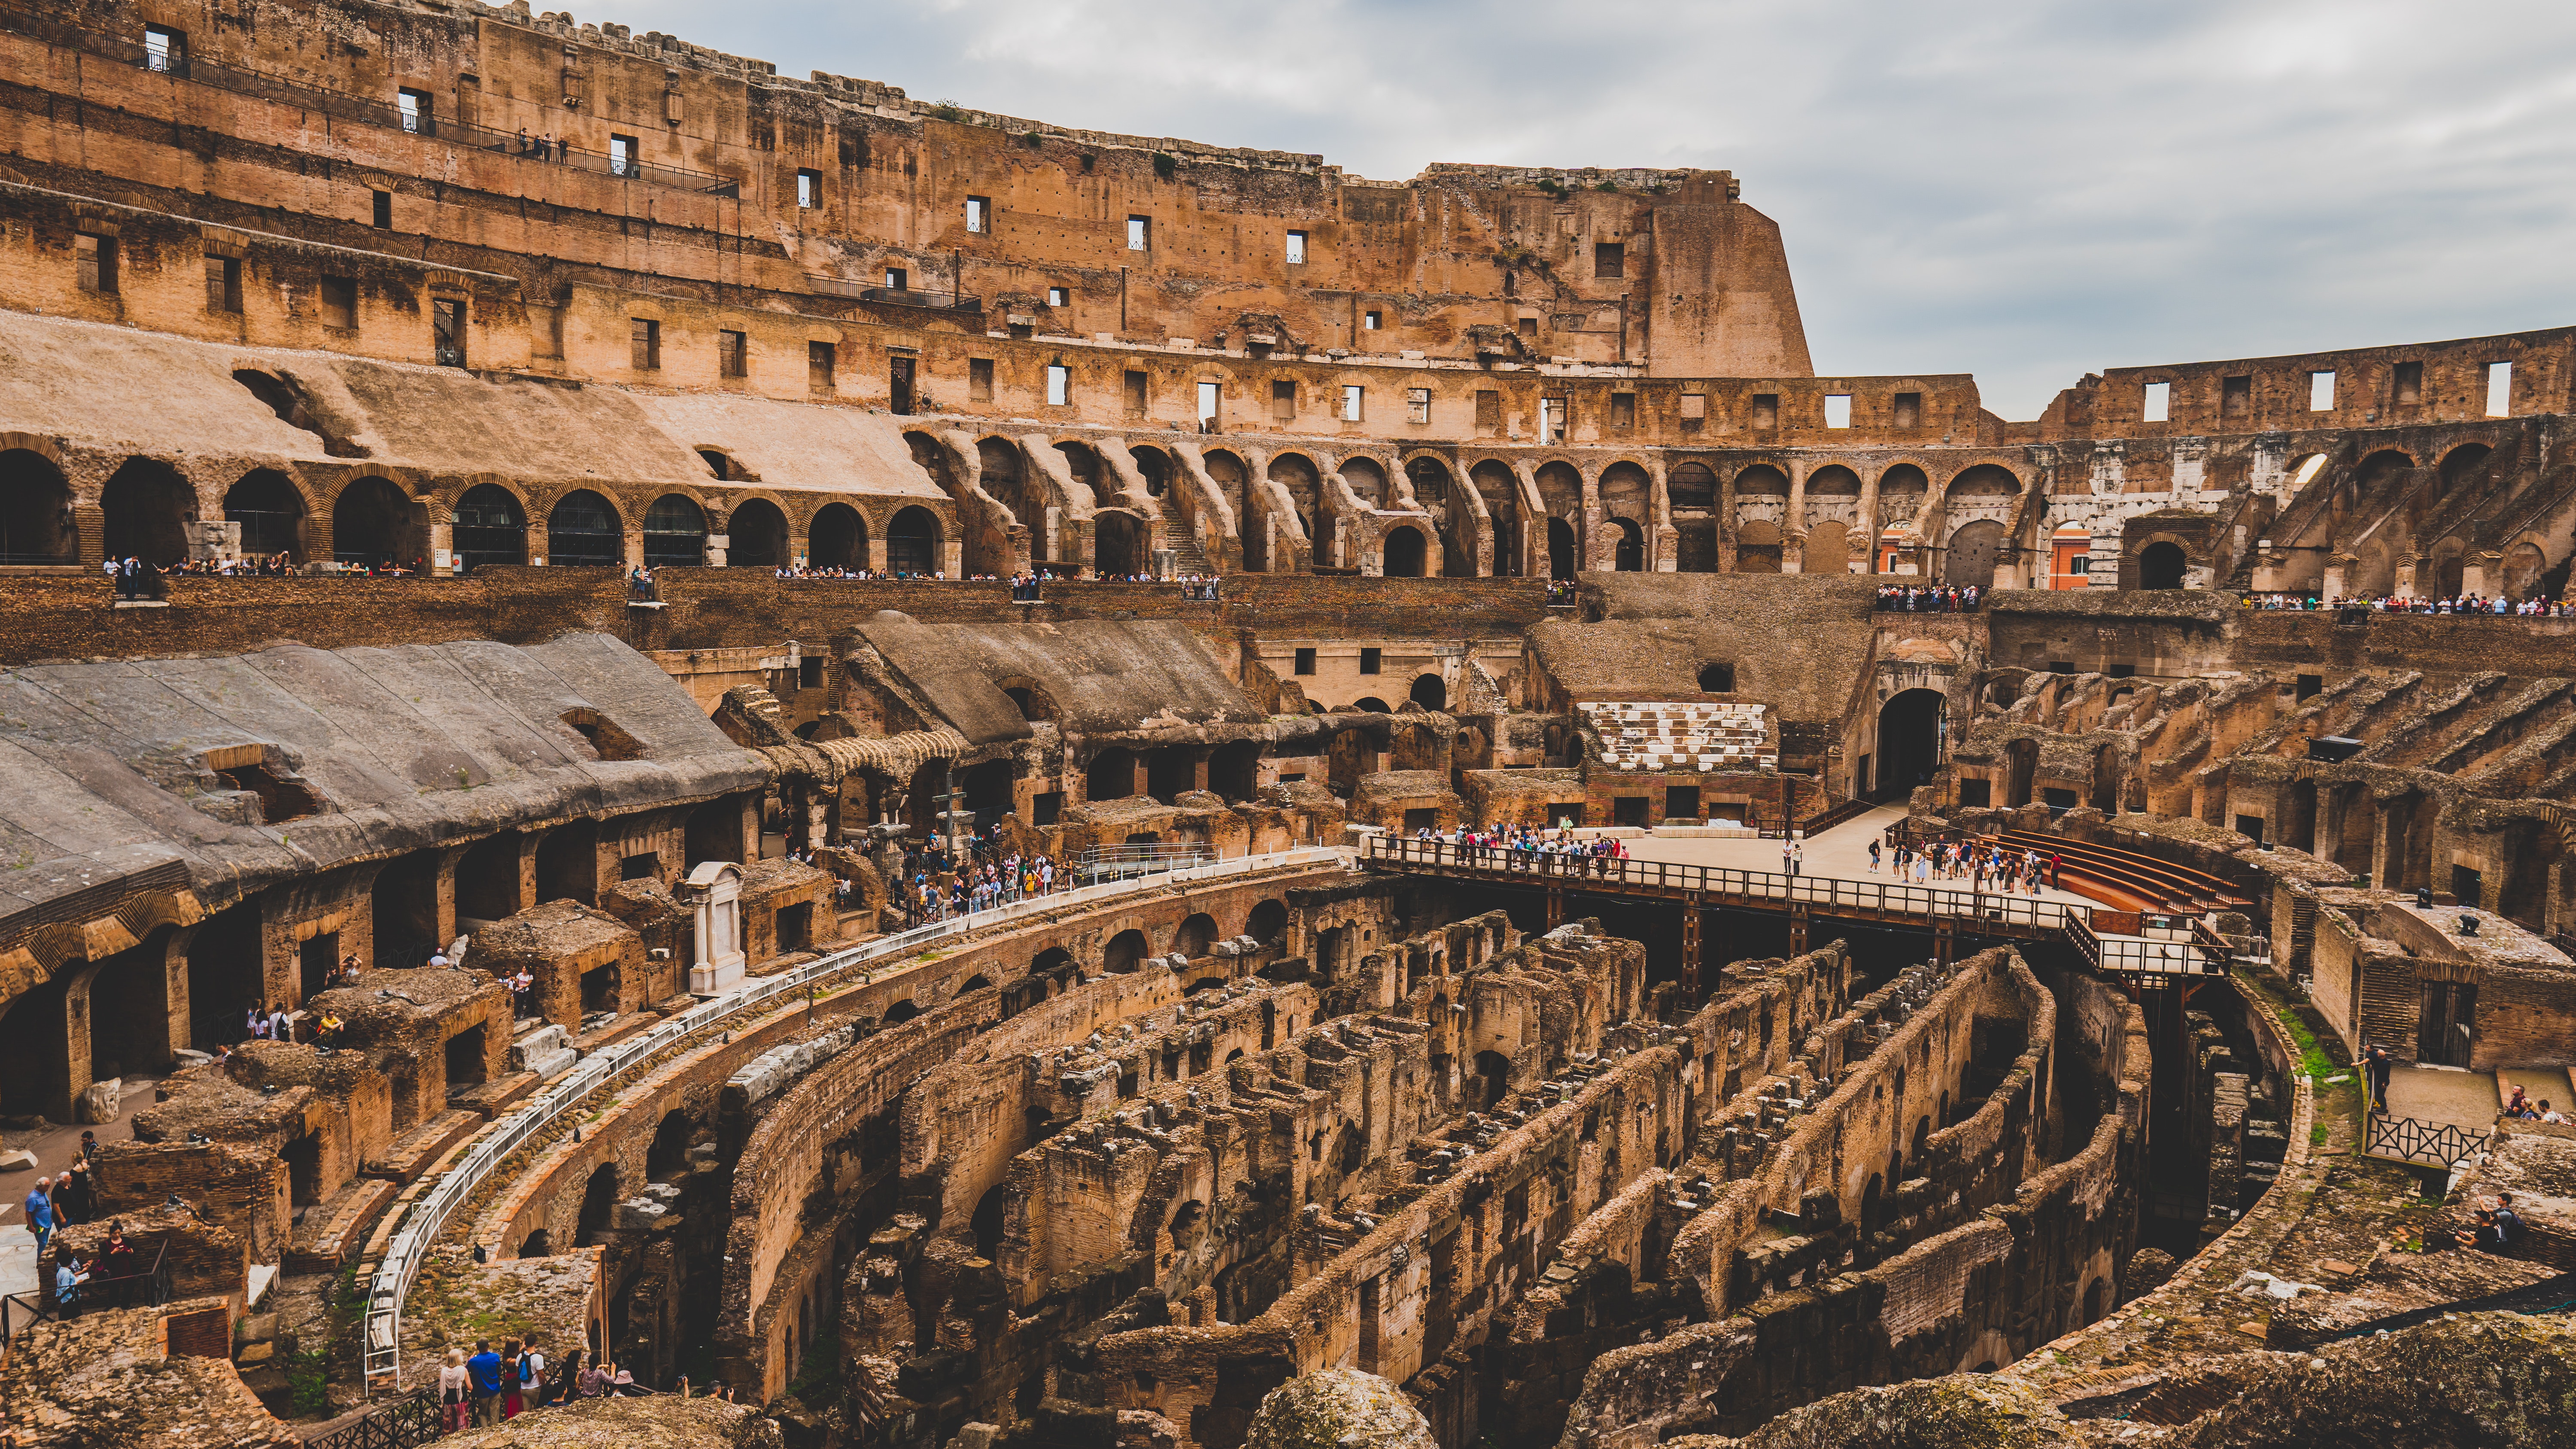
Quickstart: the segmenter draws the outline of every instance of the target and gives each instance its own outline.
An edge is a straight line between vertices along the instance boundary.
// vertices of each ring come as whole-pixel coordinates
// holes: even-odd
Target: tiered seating
[[[2044,858],[2054,854],[2061,859],[2064,888],[2119,909],[2198,914],[2206,911],[2243,909],[2250,904],[2243,894],[2217,876],[2129,851],[2039,832],[2011,831],[1985,838],[2015,852],[2036,851]]]
[[[1598,729],[1605,751],[1601,766],[1614,771],[1647,772],[1683,771],[1692,772],[1777,768],[1778,749],[1770,743],[1763,705],[1748,703],[1699,703],[1616,702],[1576,704],[1577,710]]]

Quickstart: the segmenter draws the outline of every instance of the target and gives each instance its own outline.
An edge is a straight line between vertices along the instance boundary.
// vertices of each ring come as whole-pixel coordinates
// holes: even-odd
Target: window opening
[[[1069,305],[1069,288],[1058,286],[1048,288],[1048,305],[1052,308],[1059,308]]]
[[[1069,405],[1069,367],[1062,364],[1049,364],[1046,369],[1046,400],[1049,405]]]
[[[797,173],[797,206],[802,209],[810,209],[819,205],[820,199],[821,176],[818,170],[800,169]]]
[[[1380,330],[1382,326],[1382,312],[1375,310],[1364,312],[1363,330]]]
[[[2148,422],[2163,422],[2169,420],[2170,393],[2171,383],[2159,381],[2147,383],[2144,390],[2142,420]]]
[[[2510,415],[2511,380],[2512,364],[2508,361],[2489,362],[2485,367],[2486,389],[2485,414],[2497,418]]]
[[[184,32],[157,25],[146,25],[145,30],[145,67],[153,72],[181,75],[186,73],[186,42]]]
[[[240,283],[240,263],[238,259],[209,255],[205,260],[208,311],[238,313],[242,310]]]
[[[116,238],[82,233],[74,237],[79,285],[84,290],[104,294],[117,293]]]
[[[1307,232],[1291,230],[1286,234],[1286,263],[1292,265],[1303,265],[1307,259]]]
[[[631,368],[638,371],[657,370],[659,366],[659,324],[655,319],[631,319]]]
[[[971,196],[965,200],[966,229],[969,233],[988,234],[990,230],[990,202],[988,198]]]
[[[1430,422],[1431,390],[1427,388],[1411,388],[1407,392],[1408,421],[1417,424],[1426,424]]]
[[[747,377],[747,338],[745,332],[733,330],[719,330],[720,371],[722,376],[736,378]]]
[[[2309,411],[2331,411],[2334,406],[2336,373],[2330,370],[2312,371],[2309,375],[2310,388]]]
[[[429,134],[432,130],[431,97],[426,93],[417,89],[404,88],[397,91],[397,105],[402,129],[407,132]]]
[[[465,302],[457,299],[433,299],[433,310],[435,361],[441,366],[462,367],[467,365],[465,321]]]
[[[818,392],[832,392],[835,388],[836,345],[828,341],[809,341],[809,389]]]
[[[993,399],[994,381],[994,363],[992,359],[977,358],[969,360],[969,375],[970,401],[989,401]]]
[[[372,192],[372,224],[376,229],[389,230],[393,227],[392,196],[390,192],[379,190]]]
[[[1849,394],[1828,394],[1824,400],[1824,410],[1825,426],[1829,429],[1847,429],[1851,426],[1852,398]]]
[[[1375,675],[1380,673],[1382,653],[1381,648],[1365,647],[1360,650],[1359,673],[1363,675]]]
[[[1132,215],[1127,218],[1127,249],[1135,251],[1147,251],[1150,246],[1150,217]]]
[[[612,135],[610,139],[610,171],[613,176],[630,177],[638,174],[638,141],[632,136]]]
[[[1314,676],[1317,671],[1317,649],[1310,647],[1304,647],[1295,649],[1294,656],[1293,671],[1296,676]]]
[[[1345,385],[1342,389],[1341,421],[1354,423],[1363,421],[1364,387],[1357,385]]]

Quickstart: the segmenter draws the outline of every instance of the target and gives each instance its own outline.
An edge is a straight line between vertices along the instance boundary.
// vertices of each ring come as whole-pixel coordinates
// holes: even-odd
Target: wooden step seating
[[[2039,832],[2009,831],[1982,838],[2015,852],[2035,851],[2044,859],[2054,854],[2062,860],[2062,877],[2066,889],[2120,909],[2194,914],[2214,910],[2241,910],[2251,905],[2243,894],[2216,876],[2134,852]]]

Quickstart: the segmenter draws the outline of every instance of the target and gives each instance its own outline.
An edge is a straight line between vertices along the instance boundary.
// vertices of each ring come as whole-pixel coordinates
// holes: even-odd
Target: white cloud
[[[1305,4],[1000,0],[861,10],[804,0],[730,8],[641,0],[598,15],[731,51],[885,81],[916,95],[1078,127],[1319,154],[1356,175],[1401,180],[1434,161],[1725,167],[1783,228],[1818,368],[1843,374],[1974,371],[1993,411],[2027,419],[2088,369],[2519,331],[2576,321],[2566,239],[2576,232],[2576,10],[2515,0],[2455,10],[2382,3],[2049,4],[2010,0],[1949,9],[1894,3],[1540,3],[1536,0],[1308,0]]]

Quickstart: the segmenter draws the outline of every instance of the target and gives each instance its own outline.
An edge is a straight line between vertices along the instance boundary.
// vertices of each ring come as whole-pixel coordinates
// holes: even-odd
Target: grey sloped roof
[[[891,611],[875,615],[858,632],[946,723],[975,745],[1028,737],[1030,727],[1003,688],[1025,680],[1053,700],[1061,729],[1096,736],[1180,725],[1259,724],[1265,719],[1184,624],[1160,620],[1080,621],[1016,624],[925,624]]]
[[[701,799],[759,785],[768,767],[724,737],[667,674],[615,639],[576,633],[532,647],[483,642],[326,650],[286,644],[247,655],[44,665],[0,672],[0,767],[11,786],[0,794],[0,942],[39,919],[60,920],[82,891],[112,893],[117,881],[154,877],[163,888],[190,887],[209,911],[287,877],[533,822]],[[270,826],[210,769],[203,752],[256,747],[269,773],[294,778],[323,798],[316,813]],[[641,744],[642,759],[603,761],[561,717],[577,707],[605,717]]]

